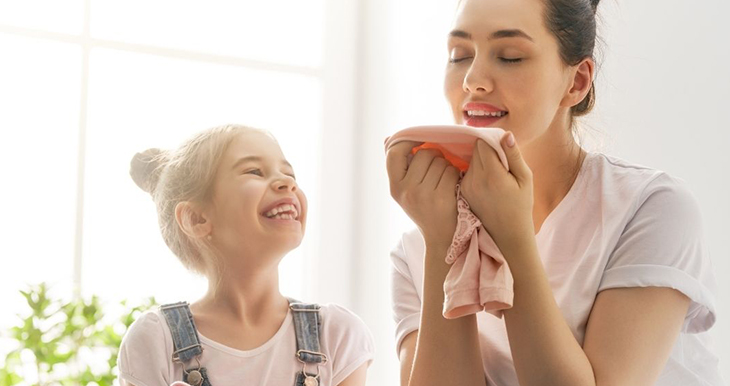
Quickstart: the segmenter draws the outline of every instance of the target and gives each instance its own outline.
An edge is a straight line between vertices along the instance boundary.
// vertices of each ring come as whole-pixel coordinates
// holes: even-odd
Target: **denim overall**
[[[203,351],[189,306],[187,302],[179,302],[160,306],[161,311],[165,318],[170,329],[174,346],[172,361],[183,364],[183,381],[193,386],[212,386],[205,368],[201,366],[200,357]],[[289,298],[289,305],[294,321],[297,351],[295,356],[302,364],[302,370],[295,373],[294,386],[319,386],[319,367],[327,362],[327,356],[319,351],[321,320],[319,314],[320,307],[315,304],[304,304]],[[306,371],[307,364],[314,364],[317,368],[317,373],[310,373]],[[195,363],[191,363],[194,358]]]

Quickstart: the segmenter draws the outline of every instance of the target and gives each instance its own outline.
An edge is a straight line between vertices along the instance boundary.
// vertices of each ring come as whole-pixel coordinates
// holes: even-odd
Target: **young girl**
[[[305,304],[284,297],[278,290],[278,265],[284,255],[300,244],[305,230],[307,211],[306,197],[297,184],[292,166],[288,163],[275,139],[268,132],[236,125],[229,125],[204,131],[173,151],[148,150],[133,157],[130,174],[139,187],[150,193],[157,206],[161,232],[166,243],[188,269],[208,278],[208,291],[198,302],[169,304],[144,314],[132,324],[122,343],[118,361],[121,386],[167,386],[176,381],[184,381],[194,386],[287,385],[321,385],[360,386],[365,384],[366,370],[374,355],[373,337],[359,318],[341,306]]]
[[[702,222],[696,201],[683,182],[664,173],[602,154],[585,152],[573,138],[574,117],[588,113],[593,105],[594,50],[598,0],[461,0],[449,39],[444,89],[456,123],[479,127],[499,127],[508,131],[500,141],[511,169],[506,171],[493,148],[483,141],[477,141],[470,168],[461,181],[461,193],[501,251],[512,273],[514,294],[512,308],[504,310],[502,319],[483,312],[451,320],[443,318],[444,282],[450,267],[444,260],[455,233],[457,207],[454,193],[460,174],[433,150],[420,151],[409,161],[410,151],[417,143],[402,142],[390,148],[387,161],[392,195],[420,229],[405,234],[393,252],[393,302],[396,319],[402,385],[588,386],[593,385],[723,385],[708,331],[715,322],[713,269],[703,243]]]

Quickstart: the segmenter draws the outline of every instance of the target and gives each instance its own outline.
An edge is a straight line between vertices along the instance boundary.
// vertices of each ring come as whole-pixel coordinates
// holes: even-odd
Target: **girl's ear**
[[[184,201],[177,204],[175,210],[176,221],[184,233],[188,236],[194,239],[202,239],[208,236],[212,231],[212,224],[206,213],[204,212],[200,206],[188,201]]]
[[[590,57],[582,60],[579,64],[570,70],[573,75],[570,81],[568,90],[562,101],[561,106],[569,108],[578,105],[588,94],[593,84],[593,79],[595,68],[595,63]]]

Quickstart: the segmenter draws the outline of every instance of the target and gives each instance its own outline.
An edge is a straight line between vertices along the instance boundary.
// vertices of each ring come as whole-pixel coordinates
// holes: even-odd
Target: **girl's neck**
[[[209,286],[207,294],[195,304],[194,312],[210,314],[248,324],[255,324],[259,321],[264,321],[275,315],[288,312],[288,300],[279,292],[278,281],[278,264],[265,267],[224,267],[221,271],[219,276],[209,278]]]

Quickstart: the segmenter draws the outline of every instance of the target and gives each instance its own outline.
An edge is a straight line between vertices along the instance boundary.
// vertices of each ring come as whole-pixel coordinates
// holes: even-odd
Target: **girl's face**
[[[560,106],[570,86],[571,71],[561,60],[557,41],[544,25],[543,0],[462,0],[448,42],[449,61],[445,76],[445,93],[451,107],[456,123],[479,127],[499,127],[513,132],[520,144],[526,144],[544,134],[559,115],[567,118],[569,107]]]
[[[230,252],[248,255],[261,256],[273,254],[281,256],[300,245],[305,231],[307,204],[306,197],[297,184],[292,166],[288,163],[276,141],[267,133],[255,130],[249,130],[235,137],[226,150],[217,172],[213,193],[212,235],[217,247],[226,249]]]

